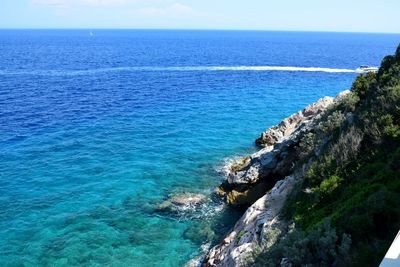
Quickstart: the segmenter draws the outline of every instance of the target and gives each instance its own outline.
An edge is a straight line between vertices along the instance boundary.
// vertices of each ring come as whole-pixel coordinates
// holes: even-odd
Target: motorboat
[[[366,73],[371,72],[375,73],[377,72],[379,68],[377,67],[373,67],[365,65],[362,65],[356,69],[356,72],[359,73]]]

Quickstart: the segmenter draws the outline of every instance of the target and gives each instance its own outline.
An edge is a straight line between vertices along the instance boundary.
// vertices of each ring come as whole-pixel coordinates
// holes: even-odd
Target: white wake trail
[[[316,67],[305,67],[283,66],[199,66],[197,67],[168,67],[164,70],[181,71],[290,71],[295,72],[293,71],[308,72],[318,72],[339,73],[353,73],[357,70],[347,69],[330,68]]]
[[[248,71],[269,72],[273,71],[294,72],[314,72],[337,73],[356,73],[358,70],[336,68],[314,67],[279,66],[188,66],[166,67],[146,66],[140,67],[117,67],[82,70],[0,70],[0,75],[25,75],[48,76],[81,76],[93,74],[117,72],[168,72],[166,71],[175,72],[185,72],[230,71]]]

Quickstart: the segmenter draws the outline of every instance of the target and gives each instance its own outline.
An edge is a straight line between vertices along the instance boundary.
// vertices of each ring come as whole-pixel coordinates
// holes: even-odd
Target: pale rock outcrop
[[[333,103],[334,98],[330,97],[325,97],[308,106],[304,109],[296,113],[285,119],[277,125],[270,128],[266,131],[262,133],[260,137],[256,140],[256,144],[263,147],[270,146],[275,144],[279,142],[286,137],[290,135],[301,126],[305,124],[309,123],[319,114],[324,111],[327,107]]]
[[[246,266],[252,262],[254,258],[264,249],[268,248],[275,243],[282,233],[286,233],[287,223],[279,218],[280,212],[288,196],[298,180],[297,176],[293,175],[277,182],[275,186],[265,195],[254,203],[245,213],[237,223],[231,233],[223,240],[221,244],[215,247],[208,253],[204,266],[227,266],[231,267],[238,266]]]

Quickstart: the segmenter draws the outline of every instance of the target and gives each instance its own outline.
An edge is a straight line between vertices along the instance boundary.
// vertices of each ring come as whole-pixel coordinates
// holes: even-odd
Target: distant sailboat
[[[89,34],[91,37],[94,36],[94,34],[91,30]]]

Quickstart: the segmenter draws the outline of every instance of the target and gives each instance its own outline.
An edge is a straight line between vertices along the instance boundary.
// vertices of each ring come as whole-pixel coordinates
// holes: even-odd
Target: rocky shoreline
[[[202,266],[247,266],[252,263],[258,254],[272,246],[276,241],[290,229],[290,223],[282,219],[281,213],[285,202],[295,186],[302,178],[313,157],[303,157],[302,142],[313,132],[317,122],[326,111],[350,91],[344,91],[334,98],[329,96],[323,98],[285,119],[277,125],[270,128],[262,134],[255,142],[261,149],[252,155],[238,159],[229,166],[229,173],[221,185],[216,189],[216,193],[225,200],[227,204],[240,207],[249,207],[233,228],[219,244],[209,250],[204,259]],[[312,150],[313,156],[318,156],[319,147]],[[281,265],[284,266],[284,258]],[[319,145],[323,146],[324,142]]]

